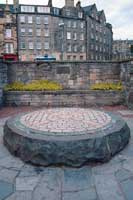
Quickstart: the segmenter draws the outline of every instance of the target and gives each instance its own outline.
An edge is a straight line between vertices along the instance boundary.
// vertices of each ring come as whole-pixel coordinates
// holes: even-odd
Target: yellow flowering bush
[[[25,84],[21,82],[15,82],[11,84],[6,85],[5,90],[6,91],[38,91],[53,90],[61,90],[63,89],[61,85],[55,82],[50,81],[46,80],[36,80],[38,81],[33,81],[29,83]]]
[[[123,90],[124,89],[121,82],[116,83],[102,82],[101,83],[97,83],[91,86],[91,89],[94,90]]]

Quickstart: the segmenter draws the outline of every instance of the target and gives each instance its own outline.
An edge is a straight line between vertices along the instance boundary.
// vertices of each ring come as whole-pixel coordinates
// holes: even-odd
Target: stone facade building
[[[116,60],[120,60],[133,58],[133,40],[114,40],[113,43],[113,59]]]
[[[7,5],[0,5],[0,57],[5,60],[16,60],[18,59],[17,38],[17,28],[16,19],[16,15],[14,11],[14,7],[15,6],[6,4]]]
[[[86,16],[87,32],[87,47],[86,45],[87,51],[87,60],[111,60],[112,58],[112,47],[113,37],[112,28],[111,24],[107,23],[106,24],[106,19],[104,11],[98,11],[95,4],[91,5],[83,8]]]
[[[52,0],[49,0],[48,5],[44,6],[36,5],[19,5],[19,0],[14,0],[14,9],[16,13],[17,20],[18,48],[19,59],[22,61],[35,61],[36,57],[40,57],[46,55],[54,57],[58,60],[69,60],[73,61],[80,60],[111,60],[112,56],[112,39],[113,35],[112,30],[112,26],[106,22],[104,11],[97,11],[96,4],[86,7],[82,7],[80,1],[74,7],[74,0],[65,0],[65,6],[62,8],[53,7]]]

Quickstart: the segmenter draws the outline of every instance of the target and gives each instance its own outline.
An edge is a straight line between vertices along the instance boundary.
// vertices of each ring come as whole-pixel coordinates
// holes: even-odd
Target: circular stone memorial
[[[112,156],[119,152],[128,144],[130,136],[130,130],[125,121],[121,118],[111,113],[96,110],[81,108],[53,108],[49,109],[44,109],[32,112],[19,115],[15,117],[10,118],[6,123],[4,129],[4,143],[12,154],[19,157],[24,161],[37,165],[47,166],[52,165],[64,165],[76,167],[79,167],[91,161],[102,162],[106,162],[110,160]]]

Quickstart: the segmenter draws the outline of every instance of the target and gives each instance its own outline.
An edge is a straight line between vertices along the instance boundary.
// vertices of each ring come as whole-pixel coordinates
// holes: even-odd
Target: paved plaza
[[[127,122],[131,130],[131,139],[129,145],[120,153],[116,156],[109,162],[105,164],[93,165],[95,164],[88,165],[81,168],[59,167],[37,167],[29,165],[24,163],[18,158],[13,157],[6,149],[3,144],[3,126],[8,117],[19,113],[31,110],[32,111],[37,110],[30,108],[5,108],[0,111],[0,200],[133,200],[133,111],[122,108],[106,108],[106,110],[112,110],[123,117]],[[101,111],[100,114],[98,113],[94,116],[94,120],[100,120],[99,116],[102,115],[103,119],[99,124],[104,121],[105,123],[109,120],[107,116],[103,116]],[[31,118],[27,118],[28,122],[32,122]],[[66,118],[67,121],[67,115]]]

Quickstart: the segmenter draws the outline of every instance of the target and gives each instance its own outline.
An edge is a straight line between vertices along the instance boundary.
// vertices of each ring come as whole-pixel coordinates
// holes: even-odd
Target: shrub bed
[[[47,80],[35,80],[37,81],[33,81],[29,83],[25,84],[21,82],[15,82],[11,84],[6,85],[4,89],[6,91],[40,91],[51,90],[55,91],[57,90],[61,90],[63,89],[61,85],[55,82],[54,82]]]
[[[117,90],[115,91],[119,90],[123,90],[124,89],[121,82],[116,83],[102,82],[101,83],[97,83],[91,86],[91,89],[94,90]]]

